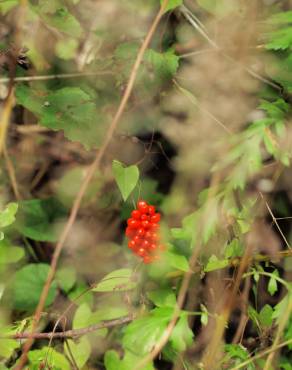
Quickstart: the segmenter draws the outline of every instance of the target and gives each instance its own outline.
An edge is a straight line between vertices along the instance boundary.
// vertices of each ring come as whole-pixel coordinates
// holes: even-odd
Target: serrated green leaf
[[[97,148],[103,140],[105,127],[105,118],[99,114],[94,103],[92,96],[78,87],[65,87],[54,91],[43,89],[34,89],[21,83],[16,89],[16,96],[18,104],[22,105],[36,115],[41,125],[54,130],[63,130],[66,137],[70,140],[79,142],[84,145],[86,149]]]
[[[229,265],[229,261],[226,259],[220,260],[214,255],[212,255],[209,259],[207,264],[204,269],[205,272],[208,272],[220,269],[222,269],[228,266]]]
[[[124,291],[131,290],[135,288],[137,284],[133,277],[134,275],[133,270],[124,268],[126,269],[119,269],[112,272],[108,274],[99,282],[95,288],[93,288],[93,291],[98,292],[104,292],[115,291],[119,292]]]
[[[179,66],[179,58],[176,54],[175,56],[174,50],[170,49],[163,53],[160,53],[152,49],[147,49],[147,50],[144,57],[145,61],[150,64],[153,68],[157,76],[161,78],[169,78],[173,76],[176,72]]]
[[[126,167],[120,162],[116,160],[114,160],[112,164],[112,168],[114,175],[115,179],[117,183],[121,193],[124,201],[126,201],[129,196],[136,186],[139,179],[139,170],[137,166],[135,165],[131,165],[133,166]]]
[[[11,291],[11,299],[13,307],[18,310],[31,311],[36,307],[39,301],[42,290],[47,278],[49,270],[49,265],[41,263],[37,264],[29,264],[25,266],[15,273],[13,280]],[[46,307],[53,303],[57,293],[57,285],[54,280],[49,290],[49,292],[45,303]]]

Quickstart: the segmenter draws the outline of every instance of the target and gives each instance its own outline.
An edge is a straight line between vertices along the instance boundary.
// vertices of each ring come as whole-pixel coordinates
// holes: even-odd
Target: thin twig
[[[11,186],[13,190],[14,195],[17,201],[21,200],[21,196],[19,190],[14,167],[12,162],[9,156],[6,146],[6,142],[4,140],[3,145],[3,152],[6,164],[7,170],[10,180]]]
[[[286,341],[279,344],[275,347],[273,346],[266,350],[260,353],[259,353],[251,358],[230,369],[231,370],[237,370],[243,368],[247,369],[246,365],[247,365],[262,357],[279,349],[283,347],[285,347],[291,344],[292,343],[292,339],[290,339]]]
[[[108,328],[113,327],[118,325],[122,325],[131,322],[134,318],[134,316],[126,316],[121,318],[102,322],[97,324],[92,325],[84,328],[67,330],[66,331],[58,332],[36,333],[26,332],[14,334],[13,335],[0,337],[1,339],[5,338],[14,339],[25,339],[29,338],[38,339],[48,339],[46,340],[65,338],[76,338],[104,328]]]
[[[144,41],[141,46],[132,69],[127,86],[124,93],[116,113],[108,129],[104,142],[97,153],[94,161],[90,167],[75,199],[67,222],[58,242],[55,249],[52,259],[49,272],[38,305],[36,309],[32,326],[32,331],[33,333],[40,319],[40,315],[43,310],[48,293],[56,271],[58,260],[66,240],[74,224],[83,198],[88,186],[96,171],[99,167],[102,159],[110,143],[114,132],[125,109],[133,89],[134,83],[141,63],[143,59],[144,54],[147,49],[159,23],[164,13],[169,0],[164,0],[148,32]],[[27,341],[24,345],[22,354],[14,370],[22,370],[26,363],[27,359],[27,355],[33,343],[33,337],[28,337]]]
[[[281,87],[264,77],[259,74],[255,71],[249,67],[246,66],[236,60],[229,55],[224,52],[223,49],[220,49],[216,42],[211,39],[201,25],[196,19],[190,10],[184,6],[181,6],[180,9],[182,13],[189,23],[207,40],[210,45],[224,57],[230,61],[236,64],[236,65],[244,70],[253,77],[270,86],[278,90],[278,91],[282,91]]]
[[[273,222],[276,226],[287,247],[291,250],[292,249],[289,243],[286,238],[277,222],[277,217],[276,219],[270,207],[267,202],[264,198],[263,194],[260,191],[260,195],[263,200],[264,201],[270,215],[271,215]]]
[[[103,75],[109,75],[114,74],[110,71],[101,71],[99,72],[84,72],[66,73],[62,74],[46,75],[28,76],[20,77],[16,77],[14,78],[14,82],[26,82],[43,81],[57,79],[63,79],[78,78]],[[10,78],[6,77],[4,78],[0,78],[0,83],[8,83]]]

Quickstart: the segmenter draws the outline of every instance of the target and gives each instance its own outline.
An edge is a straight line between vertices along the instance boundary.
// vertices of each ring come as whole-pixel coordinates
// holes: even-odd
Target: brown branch
[[[32,332],[34,332],[41,316],[50,287],[54,277],[59,257],[63,248],[65,242],[75,221],[83,198],[90,182],[97,169],[99,168],[101,161],[109,145],[114,132],[125,109],[130,96],[131,95],[138,71],[140,65],[143,59],[144,54],[148,47],[158,25],[158,24],[162,17],[168,3],[168,0],[164,0],[148,32],[144,41],[141,46],[132,69],[127,86],[116,113],[108,129],[104,142],[97,153],[94,161],[91,165],[82,184],[73,204],[68,220],[57,244],[53,255],[48,275],[38,305],[36,309],[32,326]],[[22,370],[27,360],[27,355],[33,343],[33,337],[29,337],[23,348],[23,352],[17,364],[14,368],[16,370]]]
[[[8,336],[0,337],[1,339],[5,338],[14,339],[25,339],[29,338],[38,339],[46,339],[50,340],[52,339],[72,338],[76,338],[87,334],[104,328],[108,328],[113,327],[118,325],[122,325],[131,322],[134,318],[134,316],[126,316],[121,318],[107,321],[89,326],[84,328],[68,330],[60,332],[36,333],[27,332],[19,333]]]

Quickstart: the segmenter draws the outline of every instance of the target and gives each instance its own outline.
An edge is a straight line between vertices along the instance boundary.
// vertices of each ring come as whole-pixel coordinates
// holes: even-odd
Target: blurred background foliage
[[[66,316],[66,328],[77,329],[134,313],[143,315],[124,328],[103,329],[87,335],[76,341],[54,341],[53,348],[48,348],[48,341],[37,341],[29,355],[29,369],[37,369],[47,356],[53,369],[87,369],[130,370],[144,354],[149,353],[169,322],[180,285],[180,277],[189,267],[188,260],[197,244],[204,245],[199,257],[201,276],[195,278],[188,295],[187,304],[160,359],[154,363],[158,369],[196,369],[198,359],[214,330],[212,319],[226,294],[225,280],[232,276],[230,260],[242,256],[247,242],[253,246],[253,253],[273,256],[290,248],[292,197],[290,161],[291,156],[292,30],[291,0],[260,0],[249,2],[238,0],[171,1],[141,64],[130,100],[99,169],[89,185],[76,221],[66,243],[38,330],[49,333],[70,303],[75,302]],[[106,131],[124,91],[139,48],[159,7],[159,0],[0,0],[0,81],[1,117],[0,228],[0,335],[13,334],[28,330],[46,278],[54,248],[87,171],[105,137]],[[281,315],[285,290],[277,279],[291,280],[291,257],[263,264],[250,271],[251,275],[270,274],[249,288],[247,328],[240,342],[231,342],[241,318],[237,311],[231,316],[225,338],[227,342],[220,368],[229,369],[249,358],[249,352],[266,349],[273,342],[274,326]],[[138,260],[127,250],[124,235],[125,222],[139,197],[153,204],[163,213],[162,236],[168,248],[161,262],[140,270],[139,282],[127,289],[115,291],[116,284],[128,284],[133,270],[137,268]],[[139,167],[140,178],[129,198],[124,202],[115,181],[112,160]],[[0,369],[11,368],[18,358],[21,341],[0,338]],[[106,275],[123,268],[122,280],[100,292],[98,286],[83,294]],[[8,127],[4,130],[4,121],[11,78],[14,77],[13,106]],[[291,357],[284,351],[275,368],[291,369]],[[187,310],[198,312],[199,319],[188,320]],[[290,340],[292,324],[283,335]],[[281,218],[279,232],[273,217]],[[259,195],[267,199],[271,212]],[[256,369],[251,362],[248,369]],[[145,369],[154,369],[150,363]],[[283,303],[290,308],[288,299]]]

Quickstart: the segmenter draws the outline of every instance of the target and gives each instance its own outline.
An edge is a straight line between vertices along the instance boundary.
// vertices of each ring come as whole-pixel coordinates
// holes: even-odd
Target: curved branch
[[[130,322],[134,319],[134,316],[126,316],[121,318],[107,321],[89,326],[84,328],[67,330],[62,332],[35,333],[27,332],[19,333],[8,336],[2,337],[1,339],[7,338],[12,339],[25,339],[29,338],[38,339],[46,339],[51,340],[49,339],[70,338],[76,338],[84,335],[104,328],[108,328],[124,324]]]

